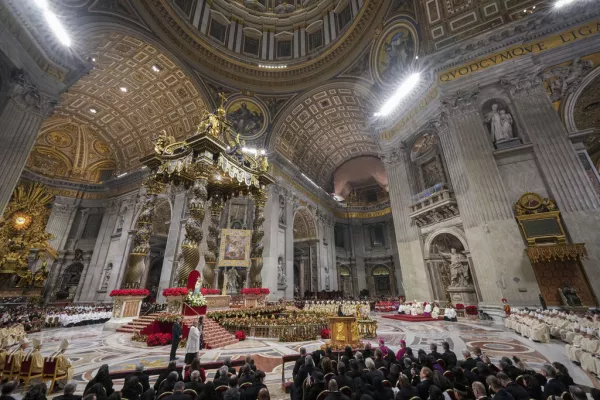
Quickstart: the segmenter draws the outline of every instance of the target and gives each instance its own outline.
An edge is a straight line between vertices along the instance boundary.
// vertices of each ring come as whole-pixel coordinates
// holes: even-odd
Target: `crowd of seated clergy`
[[[436,344],[431,344],[429,353],[421,349],[416,353],[402,341],[400,350],[395,353],[380,338],[379,347],[373,349],[368,343],[364,350],[354,352],[349,346],[337,356],[329,348],[308,354],[305,348],[300,348],[300,357],[293,367],[293,383],[291,387],[291,400],[491,400],[587,400],[586,391],[574,383],[565,366],[559,363],[546,364],[537,372],[516,357],[502,357],[496,365],[475,346],[473,353],[465,349],[460,356],[454,353],[447,342],[443,342],[441,352]],[[600,400],[600,391],[592,389],[593,400]]]
[[[554,310],[538,310],[534,311],[522,310],[515,310],[505,321],[505,326],[524,336],[540,342],[549,342],[551,337],[561,340],[566,343],[566,351],[570,360],[579,365],[586,371],[597,376],[600,376],[600,310],[589,310],[583,315],[562,311]]]

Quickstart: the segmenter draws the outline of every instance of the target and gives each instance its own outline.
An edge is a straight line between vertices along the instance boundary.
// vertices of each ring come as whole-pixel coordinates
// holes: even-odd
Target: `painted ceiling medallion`
[[[396,85],[403,75],[410,70],[418,52],[418,42],[416,33],[413,27],[406,23],[402,22],[389,26],[381,36],[375,47],[371,57],[372,65],[377,80],[380,84],[385,86]]]
[[[234,130],[242,135],[247,139],[253,139],[259,137],[265,132],[267,125],[267,112],[264,106],[254,99],[246,97],[238,97],[229,102],[226,108],[226,115]]]

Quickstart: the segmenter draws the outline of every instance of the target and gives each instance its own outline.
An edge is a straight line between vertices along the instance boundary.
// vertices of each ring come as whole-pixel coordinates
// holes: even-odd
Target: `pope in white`
[[[186,351],[185,360],[184,360],[186,364],[190,364],[196,358],[198,353],[200,349],[200,331],[198,328],[198,322],[199,321],[195,320],[190,328],[187,339]]]

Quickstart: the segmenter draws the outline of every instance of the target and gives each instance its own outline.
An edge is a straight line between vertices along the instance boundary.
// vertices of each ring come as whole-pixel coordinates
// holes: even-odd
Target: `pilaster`
[[[382,157],[387,172],[389,187],[390,202],[398,251],[400,266],[396,267],[401,269],[403,289],[407,299],[417,299],[423,301],[431,298],[431,290],[423,257],[421,244],[417,227],[411,224],[409,216],[411,200],[410,179],[407,150],[403,146]]]
[[[600,223],[600,200],[581,163],[577,154],[568,138],[568,134],[537,74],[509,77],[503,82],[517,106],[527,132],[532,141],[534,153],[550,195],[555,201],[560,211],[571,241],[575,243],[585,243],[590,257],[582,262],[591,287],[597,299],[600,299],[600,235],[597,228]]]

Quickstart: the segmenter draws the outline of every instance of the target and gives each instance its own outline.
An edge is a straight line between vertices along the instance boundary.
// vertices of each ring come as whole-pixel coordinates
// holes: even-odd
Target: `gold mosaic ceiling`
[[[86,45],[92,51],[89,55],[95,59],[96,68],[70,88],[63,96],[61,103],[55,114],[64,117],[70,118],[74,123],[84,125],[96,132],[109,146],[117,163],[117,172],[124,172],[141,167],[139,159],[152,151],[152,140],[163,130],[179,139],[188,135],[199,122],[201,114],[206,108],[205,103],[191,79],[167,56],[151,45],[135,38],[114,33],[103,33],[93,35],[86,39]],[[158,66],[160,71],[153,70],[153,66]]]
[[[296,213],[294,217],[293,230],[294,240],[306,240],[317,239],[317,235],[316,226],[314,219],[308,209],[304,208],[300,208]]]
[[[98,134],[89,126],[73,122],[67,118],[54,116],[45,122],[40,134],[36,141],[34,149],[30,154],[26,164],[27,168],[34,172],[62,179],[96,183],[111,175],[116,166],[113,153],[108,144],[100,138]]]
[[[320,89],[302,97],[287,108],[287,115],[281,117],[280,121],[273,131],[278,133],[275,142],[275,149],[290,161],[325,190],[330,190],[332,186],[332,175],[339,165],[352,158],[365,155],[377,155],[377,146],[373,137],[368,131],[366,124],[368,116],[371,112],[368,105],[373,103],[365,98],[364,92],[351,85],[336,84]]]

